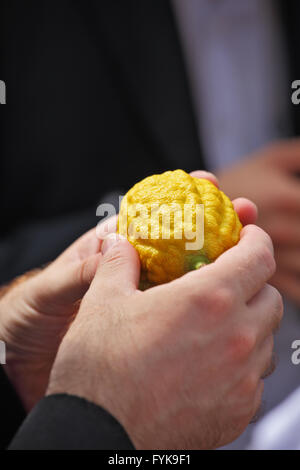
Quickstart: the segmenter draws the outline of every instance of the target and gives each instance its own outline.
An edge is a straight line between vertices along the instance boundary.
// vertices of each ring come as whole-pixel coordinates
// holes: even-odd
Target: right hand
[[[82,396],[107,410],[123,425],[137,449],[204,449],[215,448],[234,440],[244,429],[260,407],[263,384],[262,377],[271,364],[273,344],[272,332],[279,324],[282,314],[282,300],[275,288],[265,284],[275,271],[272,244],[268,235],[256,226],[250,225],[242,230],[240,243],[226,252],[210,265],[189,273],[174,281],[142,292],[138,290],[140,267],[137,253],[127,240],[105,240],[103,246],[104,254],[89,290],[83,300],[78,314],[61,344],[51,375],[48,394],[65,393]]]
[[[300,307],[300,190],[300,138],[273,143],[235,165],[220,172],[218,176],[222,190],[232,199],[242,195],[254,201],[259,209],[258,223],[271,237],[274,243],[277,266],[277,271],[271,283]]]

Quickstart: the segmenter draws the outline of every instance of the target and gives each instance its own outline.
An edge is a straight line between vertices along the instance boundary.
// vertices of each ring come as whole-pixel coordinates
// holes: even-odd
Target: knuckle
[[[276,317],[277,321],[277,325],[275,326],[278,326],[283,316],[284,309],[283,300],[282,296],[277,289],[273,288],[274,289],[275,305]]]
[[[81,264],[77,272],[78,280],[79,285],[84,286],[86,283],[87,285],[88,271],[89,266],[88,264],[88,260],[84,260]]]
[[[231,290],[227,288],[220,288],[214,293],[213,298],[213,305],[215,310],[221,313],[227,314],[231,312],[233,308],[234,304],[234,296]]]
[[[233,333],[229,342],[229,354],[232,361],[236,363],[242,362],[247,360],[254,350],[256,345],[256,336],[253,330],[245,327],[237,332]]]
[[[232,292],[229,288],[219,287],[215,291],[210,293],[206,300],[206,307],[210,314],[217,318],[222,319],[232,312],[234,305],[234,296]]]
[[[238,390],[239,395],[243,398],[246,398],[251,401],[256,394],[257,389],[259,380],[255,374],[251,373],[250,373],[245,377],[243,378],[239,385]]]
[[[201,291],[189,293],[188,300],[191,311],[201,312],[201,320],[212,326],[216,326],[224,323],[226,320],[235,309],[235,298],[231,290],[225,287],[216,287],[216,290],[201,289]]]
[[[253,418],[260,405],[261,399],[261,395],[257,395],[260,389],[262,395],[262,389],[259,385],[264,382],[253,373],[248,373],[248,375],[242,377],[239,382],[235,385],[233,394],[229,402],[232,408],[231,416],[232,424],[237,431],[238,436],[246,427]]]
[[[274,337],[275,336],[271,335],[267,338],[266,343],[267,341],[267,347],[268,353],[270,358],[272,359],[274,346]]]
[[[124,264],[126,264],[127,260],[122,254],[120,249],[119,246],[115,246],[105,258],[104,264],[105,268],[114,271],[121,267]]]
[[[276,264],[275,259],[272,253],[268,247],[264,246],[263,248],[262,246],[259,256],[259,262],[264,266],[265,266],[269,277],[272,277],[276,270]]]
[[[238,410],[234,410],[235,414],[231,415],[230,417],[232,421],[232,425],[235,431],[235,436],[238,437],[245,430],[252,418],[254,413],[253,412],[253,407],[249,399],[247,404],[243,406],[240,406]]]
[[[270,294],[271,302],[271,307],[270,311],[272,315],[272,326],[273,330],[278,328],[282,318],[284,309],[283,300],[281,295],[278,290],[274,287],[269,285],[267,285],[268,290],[269,288]]]

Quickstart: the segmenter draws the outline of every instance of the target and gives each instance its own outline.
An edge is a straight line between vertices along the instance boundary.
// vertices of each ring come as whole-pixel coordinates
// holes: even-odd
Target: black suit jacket
[[[30,0],[26,2],[15,0],[1,0],[2,50],[0,77],[7,84],[7,105],[1,106],[0,141],[0,164],[1,170],[0,199],[1,224],[0,253],[0,282],[8,279],[21,271],[51,259],[81,233],[97,221],[95,215],[97,204],[107,192],[116,191],[122,194],[138,180],[150,174],[180,167],[188,171],[203,166],[183,60],[171,9],[168,1],[137,0],[75,1]]]
[[[40,401],[37,405],[25,419],[25,412],[19,399],[10,384],[1,366],[0,367],[0,414],[1,418],[0,435],[0,449],[19,450],[58,450],[62,449],[73,450],[130,450],[135,449],[126,432],[118,422],[105,410],[79,397],[61,394],[47,397]]]

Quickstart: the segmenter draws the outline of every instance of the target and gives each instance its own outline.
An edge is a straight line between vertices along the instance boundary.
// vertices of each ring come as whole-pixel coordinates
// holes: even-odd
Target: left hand
[[[95,273],[101,257],[101,241],[96,234],[96,229],[92,229],[80,238],[53,262],[44,269],[27,274],[16,279],[11,285],[4,289],[4,293],[0,300],[0,339],[6,343],[7,353],[7,363],[4,367],[7,375],[20,397],[26,410],[30,410],[45,394],[51,369],[60,343],[79,307],[80,301],[89,287]],[[102,231],[106,226],[108,232],[116,219],[112,218],[103,224]]]

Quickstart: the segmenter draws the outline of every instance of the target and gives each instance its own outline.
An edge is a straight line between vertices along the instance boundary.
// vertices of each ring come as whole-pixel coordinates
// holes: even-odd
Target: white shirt
[[[209,168],[214,170],[232,163],[269,142],[286,134],[287,113],[286,108],[289,102],[287,81],[281,32],[274,3],[270,0],[173,0],[173,5],[180,35],[193,97],[194,106],[198,122],[199,137],[203,147],[205,160]]]
[[[278,406],[270,413],[258,424],[248,449],[253,450],[300,450],[300,388],[299,388],[281,404]]]

